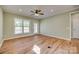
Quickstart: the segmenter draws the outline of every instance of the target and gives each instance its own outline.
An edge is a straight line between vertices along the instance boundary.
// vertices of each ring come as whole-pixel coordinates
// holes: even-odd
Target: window
[[[15,34],[19,34],[22,33],[22,20],[18,19],[15,19]]]
[[[21,19],[17,18],[15,20],[15,34],[18,34],[29,33],[29,28],[30,22],[25,19]]]
[[[34,33],[38,33],[38,24],[36,23],[34,23]]]
[[[29,21],[25,20],[24,21],[23,25],[24,23],[24,33],[28,33],[29,31]]]

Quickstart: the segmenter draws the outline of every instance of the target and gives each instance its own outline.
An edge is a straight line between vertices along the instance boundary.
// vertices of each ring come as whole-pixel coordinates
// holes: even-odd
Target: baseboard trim
[[[43,35],[53,37],[60,39],[68,40],[71,41],[71,39],[70,38],[66,38],[57,36],[45,34],[40,34]]]
[[[15,37],[4,38],[6,39],[3,40],[7,40],[19,38],[27,37],[35,35],[43,35],[51,37],[54,37],[60,39],[69,40],[70,41],[72,39],[61,37],[52,35],[44,34],[31,34],[27,35],[23,35]]]
[[[27,37],[35,35],[36,34],[31,34],[27,35],[22,35],[15,37],[4,38],[4,40],[16,39],[20,38]]]
[[[71,40],[79,40],[79,38],[71,38]]]

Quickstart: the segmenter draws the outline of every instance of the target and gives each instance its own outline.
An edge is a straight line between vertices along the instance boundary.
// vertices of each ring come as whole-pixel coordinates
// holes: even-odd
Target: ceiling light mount
[[[35,14],[35,16],[39,16],[39,14]]]
[[[19,9],[19,12],[22,12],[22,9]]]
[[[52,12],[55,10],[51,9],[51,13]]]

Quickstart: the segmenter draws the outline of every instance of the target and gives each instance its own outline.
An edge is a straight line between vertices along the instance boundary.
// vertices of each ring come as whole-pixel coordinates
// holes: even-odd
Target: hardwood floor
[[[3,54],[38,54],[36,53],[43,54],[73,54],[71,53],[75,54],[79,53],[79,40],[75,40],[69,41],[64,40],[52,37],[50,37],[42,35],[34,35],[32,36],[26,37],[14,39],[9,40],[5,40],[1,48],[0,49],[0,53]]]

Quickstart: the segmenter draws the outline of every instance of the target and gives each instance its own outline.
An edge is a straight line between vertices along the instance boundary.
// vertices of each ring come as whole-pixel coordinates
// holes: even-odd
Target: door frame
[[[71,39],[75,39],[73,37],[73,25],[72,14],[79,13],[79,11],[73,11],[75,12],[70,12],[69,15],[70,20],[70,24],[71,30],[70,28],[71,32],[70,30],[71,34]]]

